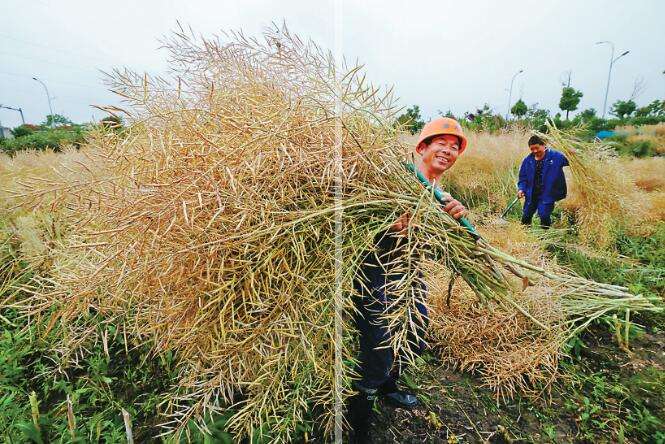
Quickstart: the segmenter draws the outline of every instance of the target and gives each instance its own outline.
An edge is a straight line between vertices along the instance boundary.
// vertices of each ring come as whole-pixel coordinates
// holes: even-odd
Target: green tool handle
[[[413,163],[405,163],[405,167],[416,176],[421,183],[428,191],[433,189],[433,193],[436,199],[443,205],[444,205],[448,202],[439,186],[433,186],[415,166]],[[481,237],[472,224],[466,218],[462,217],[463,218],[456,219],[460,225],[462,225],[476,241],[481,238]]]
[[[508,206],[501,215],[501,216],[499,217],[504,218],[513,207],[519,200],[519,197],[515,197],[515,198]]]

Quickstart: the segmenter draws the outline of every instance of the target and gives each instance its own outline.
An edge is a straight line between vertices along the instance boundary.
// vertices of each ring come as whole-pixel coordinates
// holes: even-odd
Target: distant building
[[[7,139],[11,139],[13,138],[13,134],[11,132],[10,128],[6,127],[0,126],[0,139],[6,138]]]

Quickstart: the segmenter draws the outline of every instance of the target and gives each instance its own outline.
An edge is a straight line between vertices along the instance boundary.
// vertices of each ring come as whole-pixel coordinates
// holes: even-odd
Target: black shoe
[[[403,391],[399,389],[396,382],[398,378],[396,375],[391,375],[391,378],[386,381],[379,389],[379,394],[383,396],[395,406],[405,408],[412,408],[418,406],[419,402],[416,396],[412,393]]]
[[[398,407],[406,408],[410,409],[418,406],[419,402],[417,398],[414,394],[407,392],[399,390],[394,391],[383,394],[390,402]]]
[[[370,437],[369,428],[373,415],[373,405],[378,393],[378,389],[369,389],[357,384],[356,386],[358,393],[352,396],[349,401],[348,416],[348,421],[351,428],[349,432],[349,444],[366,444],[371,442]]]

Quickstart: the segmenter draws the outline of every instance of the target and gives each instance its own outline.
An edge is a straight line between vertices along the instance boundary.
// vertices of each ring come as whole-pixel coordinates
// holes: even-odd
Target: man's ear
[[[426,142],[420,142],[416,147],[416,151],[419,155],[423,155],[422,154],[427,147],[428,146],[424,143]]]

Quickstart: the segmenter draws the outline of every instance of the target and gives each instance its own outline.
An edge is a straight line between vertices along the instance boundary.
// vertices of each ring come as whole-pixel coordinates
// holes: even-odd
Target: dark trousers
[[[362,272],[363,278],[357,278],[353,285],[358,295],[353,298],[357,311],[354,316],[356,326],[359,331],[359,343],[358,372],[361,378],[357,386],[359,393],[349,400],[349,413],[348,418],[351,428],[350,443],[368,443],[368,429],[372,414],[372,407],[377,395],[382,392],[387,393],[398,389],[396,384],[404,359],[400,356],[396,356],[389,344],[391,332],[386,322],[382,317],[391,301],[390,293],[395,283],[402,279],[402,274],[388,274],[378,266],[364,266]],[[419,301],[415,304],[418,312],[413,314],[419,341],[414,337],[409,338],[412,353],[419,355],[424,349],[423,337],[427,326],[427,309],[422,302],[427,291],[420,275],[418,281],[407,291],[414,291]]]
[[[551,226],[551,214],[554,208],[554,203],[544,203],[537,194],[528,201],[526,201],[523,209],[522,224],[531,225],[533,216],[537,212],[541,222],[541,227],[548,228]]]
[[[368,288],[363,288],[361,281],[357,280],[354,286],[359,295],[354,300],[357,311],[355,315],[355,324],[359,331],[359,373],[361,377],[360,383],[364,388],[377,389],[384,385],[394,383],[399,376],[404,361],[403,356],[395,356],[393,349],[388,346],[391,336],[391,331],[382,316],[391,302],[390,292],[394,284],[402,279],[402,274],[385,275],[378,267],[365,275],[369,278],[365,282]],[[427,324],[427,310],[423,302],[426,291],[421,275],[408,291],[413,291],[418,301],[416,305],[418,313],[413,314],[418,338],[414,334],[409,340],[412,354],[420,355],[424,349],[425,344],[422,340]]]

